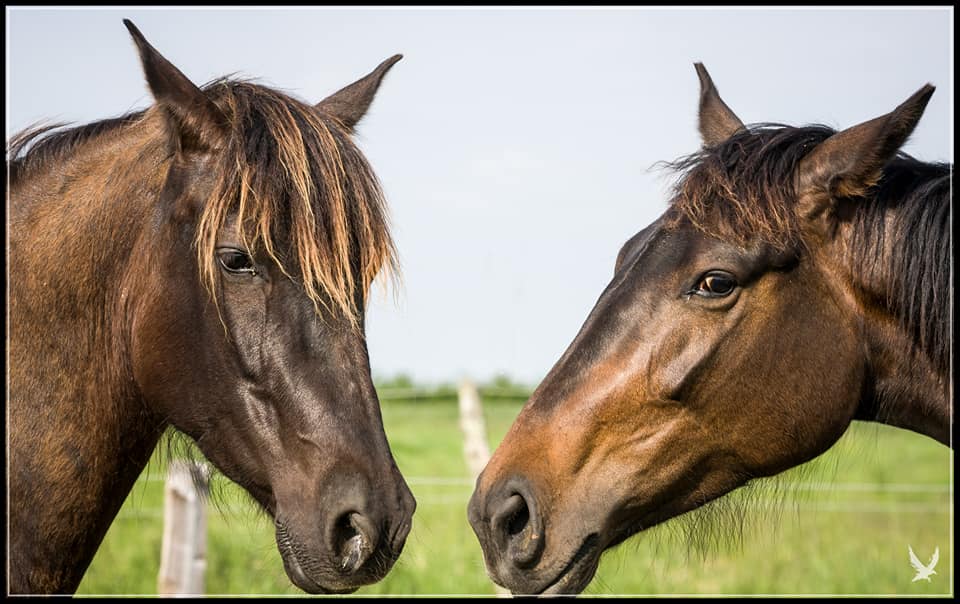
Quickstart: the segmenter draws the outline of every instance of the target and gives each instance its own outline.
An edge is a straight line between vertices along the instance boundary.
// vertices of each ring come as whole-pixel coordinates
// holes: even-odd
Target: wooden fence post
[[[458,394],[459,404],[460,427],[464,435],[464,452],[467,464],[473,481],[475,482],[489,460],[490,456],[481,401],[477,389],[473,383],[465,379],[461,384]],[[499,585],[494,584],[494,588],[498,597],[510,597],[510,592]]]
[[[464,436],[464,452],[468,468],[474,481],[482,471],[489,459],[490,453],[488,446],[481,402],[476,387],[466,379],[459,388],[459,402],[460,426]]]
[[[187,461],[175,460],[170,463],[164,491],[164,524],[160,568],[158,578],[158,593],[162,596],[201,595],[205,593],[204,577],[206,565],[206,494],[209,487],[209,470],[206,465]]]

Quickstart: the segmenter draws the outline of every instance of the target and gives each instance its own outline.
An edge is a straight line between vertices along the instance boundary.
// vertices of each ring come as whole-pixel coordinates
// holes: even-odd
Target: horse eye
[[[733,276],[722,272],[710,272],[703,276],[698,283],[694,292],[699,295],[709,297],[722,297],[730,294],[736,288],[737,283]]]
[[[249,254],[243,251],[232,248],[226,248],[228,249],[218,250],[218,260],[222,267],[227,271],[233,273],[244,273],[255,274],[256,272],[253,262]]]

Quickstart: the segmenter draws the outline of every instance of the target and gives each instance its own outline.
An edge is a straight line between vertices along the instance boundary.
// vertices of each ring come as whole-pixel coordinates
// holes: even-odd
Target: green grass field
[[[952,451],[925,437],[880,425],[855,423],[840,443],[815,461],[752,490],[751,498],[730,494],[721,512],[742,501],[748,511],[742,531],[722,513],[694,513],[638,535],[604,555],[598,574],[584,594],[895,594],[910,595],[953,594],[952,523],[953,498],[951,484]],[[472,490],[463,456],[456,401],[452,399],[410,401],[389,400],[382,403],[385,428],[397,462],[418,502],[413,528],[398,563],[382,582],[360,589],[357,594],[494,594],[493,587],[485,575],[480,547],[466,520],[466,505]],[[303,594],[287,580],[275,545],[272,523],[233,485],[221,477],[220,508],[209,507],[206,586],[208,594]],[[81,584],[77,594],[156,594],[162,531],[163,461],[151,463],[126,501]],[[491,449],[500,441],[522,405],[522,400],[487,399],[484,408]],[[925,563],[938,546],[941,558],[931,582],[910,582],[914,574],[908,560],[908,543]]]

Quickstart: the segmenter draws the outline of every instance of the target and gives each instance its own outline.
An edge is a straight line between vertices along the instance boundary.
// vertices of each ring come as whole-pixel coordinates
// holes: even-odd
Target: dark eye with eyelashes
[[[732,293],[736,288],[738,284],[734,276],[728,273],[721,271],[710,271],[702,276],[695,287],[690,293],[705,297],[715,298],[724,297]]]
[[[252,259],[248,253],[242,250],[235,248],[219,248],[217,251],[217,258],[222,268],[228,272],[235,274],[248,274],[253,275],[257,272]]]

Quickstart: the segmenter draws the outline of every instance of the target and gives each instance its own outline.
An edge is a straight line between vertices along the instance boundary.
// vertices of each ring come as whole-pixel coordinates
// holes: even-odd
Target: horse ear
[[[152,94],[159,105],[166,110],[173,140],[179,150],[206,150],[214,147],[218,137],[226,133],[225,120],[221,112],[209,98],[179,70],[150,45],[136,26],[128,18],[122,21],[129,31],[138,49],[147,82]]]
[[[852,127],[835,134],[819,145],[802,160],[797,168],[796,185],[799,213],[803,219],[814,220],[831,206],[837,198],[859,197],[879,180],[884,166],[891,160],[913,131],[935,89],[928,83],[890,113]]]
[[[393,65],[401,59],[403,55],[397,54],[383,61],[378,67],[365,77],[345,87],[318,103],[316,107],[339,120],[350,131],[366,113],[384,77]]]
[[[723,142],[736,132],[744,127],[743,123],[726,104],[720,97],[711,77],[701,62],[694,63],[700,81],[699,118],[699,129],[705,146],[712,146]]]

